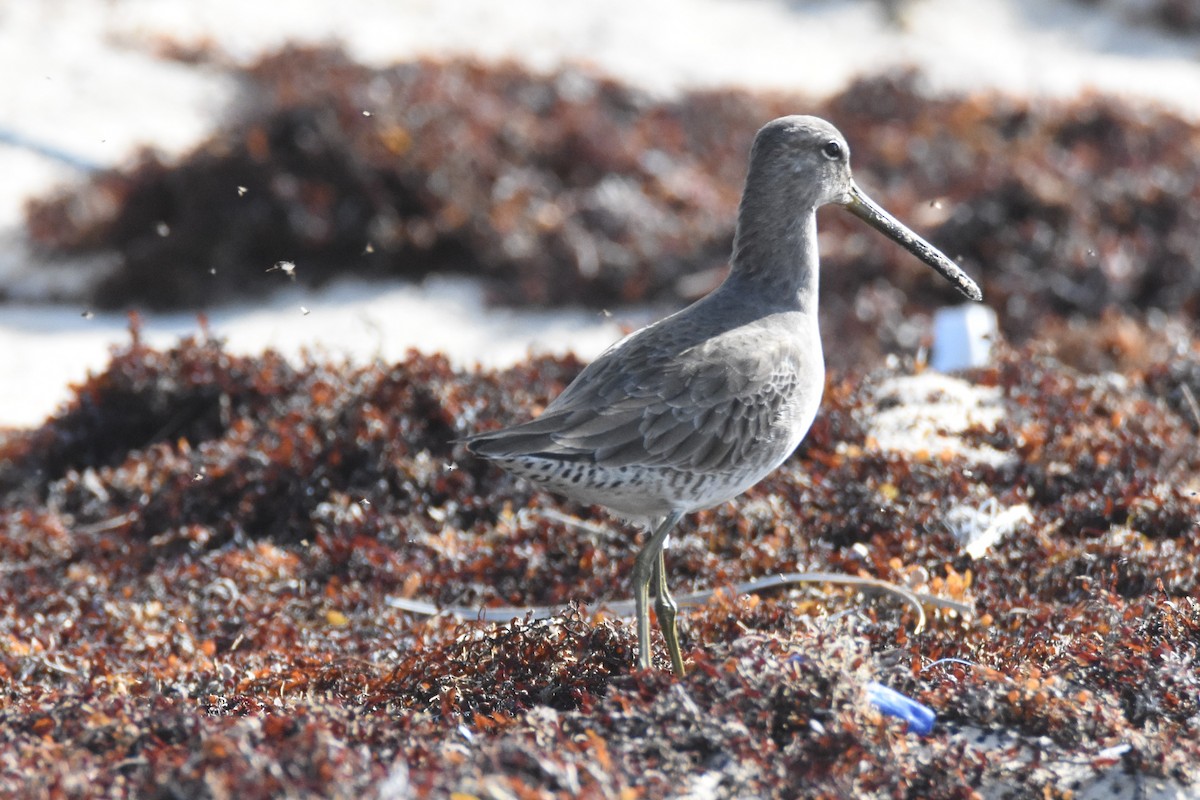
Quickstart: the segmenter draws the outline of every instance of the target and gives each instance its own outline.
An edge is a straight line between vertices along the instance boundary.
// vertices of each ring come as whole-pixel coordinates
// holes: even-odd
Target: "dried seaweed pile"
[[[7,796],[361,796],[374,792],[428,796],[657,796],[970,797],[975,788],[1007,786],[1022,797],[1080,787],[1104,772],[1190,785],[1200,779],[1200,522],[1200,443],[1187,396],[1200,394],[1200,341],[1178,342],[1182,356],[1113,378],[1074,374],[1032,350],[1011,353],[970,380],[999,390],[1007,413],[994,430],[971,429],[966,439],[1019,457],[995,467],[930,452],[909,456],[879,450],[868,433],[879,375],[834,374],[814,431],[787,465],[740,500],[686,520],[667,561],[679,592],[795,569],[820,569],[875,576],[970,603],[974,619],[935,613],[926,632],[914,632],[911,610],[829,588],[717,599],[684,615],[682,631],[690,673],[678,683],[665,671],[636,672],[631,626],[578,609],[551,621],[493,625],[409,616],[387,605],[389,596],[468,605],[592,603],[624,597],[637,538],[593,509],[570,506],[463,455],[450,441],[470,429],[534,413],[580,369],[576,361],[542,359],[499,373],[459,374],[436,356],[365,368],[233,356],[203,336],[161,353],[134,338],[106,370],[78,388],[74,402],[42,428],[8,437],[0,453],[0,791]],[[1029,505],[1031,516],[978,562],[964,556],[946,524],[948,508],[985,501]],[[920,739],[864,701],[865,681],[880,681],[935,708],[939,724]]]
[[[713,122],[732,119],[752,97],[663,106],[625,85],[578,71],[547,78],[511,64],[418,62],[378,71],[357,65],[337,51],[288,49],[247,69],[244,117],[176,166],[148,154],[130,171],[104,173],[91,186],[30,206],[29,223],[35,239],[59,251],[115,246],[122,254],[123,270],[100,290],[99,303],[119,307],[133,301],[184,307],[278,284],[263,272],[279,259],[296,261],[300,278],[319,282],[346,272],[415,276],[445,269],[494,275],[506,301],[531,303],[591,302],[604,305],[663,293],[678,276],[699,266],[720,267],[727,256],[744,157],[753,130],[742,130],[733,148],[724,141],[727,129]]]
[[[248,68],[243,109],[224,129],[176,165],[147,154],[131,169],[100,174],[90,184],[30,205],[28,220],[33,239],[54,253],[116,249],[122,266],[97,292],[100,306],[196,306],[277,286],[280,276],[266,271],[279,260],[296,262],[299,279],[320,283],[343,273],[420,276],[445,269],[491,276],[497,297],[513,303],[611,303],[689,297],[715,282],[727,259],[750,139],[759,123],[785,113],[815,113],[829,118],[849,135],[858,180],[895,214],[910,222],[978,277],[1007,334],[1018,343],[1062,317],[1161,310],[1195,322],[1200,313],[1200,130],[1168,112],[1094,96],[1068,103],[1032,102],[994,95],[928,99],[915,75],[863,80],[828,101],[730,90],[693,93],[668,102],[581,70],[543,77],[513,65],[423,61],[385,69],[360,67],[335,50],[286,49]],[[911,316],[953,300],[952,290],[848,215],[829,210],[822,219],[825,255],[823,317],[835,364],[863,364],[879,353],[919,345]]]

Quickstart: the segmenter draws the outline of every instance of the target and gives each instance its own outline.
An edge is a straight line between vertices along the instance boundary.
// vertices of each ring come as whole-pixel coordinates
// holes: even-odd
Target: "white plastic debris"
[[[966,505],[955,506],[946,513],[945,522],[968,555],[975,560],[981,558],[1005,535],[1013,532],[1021,526],[1032,523],[1033,519],[1030,507],[1024,503],[1002,508],[996,498],[990,498],[977,508]]]
[[[934,315],[932,368],[941,372],[947,372],[981,366],[988,362],[998,331],[997,313],[990,307],[977,302],[958,306],[941,308]]]

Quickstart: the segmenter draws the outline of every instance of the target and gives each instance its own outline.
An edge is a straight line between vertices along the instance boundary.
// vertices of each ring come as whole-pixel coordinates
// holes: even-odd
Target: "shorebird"
[[[739,211],[729,274],[720,286],[690,306],[622,339],[587,366],[536,420],[464,439],[469,451],[539,485],[580,502],[604,506],[621,517],[648,522],[649,535],[634,562],[632,581],[636,609],[639,666],[647,670],[651,664],[648,604],[651,585],[655,593],[655,609],[675,674],[685,674],[676,626],[677,607],[668,590],[662,549],[671,531],[685,514],[732,500],[778,467],[802,441],[815,417],[824,386],[824,361],[818,325],[818,267],[817,208],[831,203],[842,206],[902,246],[954,284],[968,299],[981,300],[980,288],[949,259],[869,199],[852,180],[846,139],[830,123],[812,116],[787,116],[769,122],[756,133]]]

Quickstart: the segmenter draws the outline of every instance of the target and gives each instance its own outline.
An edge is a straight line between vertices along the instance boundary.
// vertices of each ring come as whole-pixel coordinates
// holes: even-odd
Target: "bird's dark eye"
[[[839,142],[831,140],[822,147],[822,152],[824,156],[830,160],[838,160],[842,157],[843,149]]]

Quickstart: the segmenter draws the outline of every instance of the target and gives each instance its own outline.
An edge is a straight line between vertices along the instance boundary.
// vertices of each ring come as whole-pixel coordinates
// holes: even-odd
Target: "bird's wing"
[[[594,361],[536,420],[468,440],[471,450],[485,457],[536,455],[565,460],[580,460],[612,466],[668,466],[691,471],[718,470],[741,461],[748,450],[764,437],[776,435],[776,420],[795,399],[797,364],[788,349],[762,338],[752,349],[725,338],[703,341],[681,351],[664,346],[661,335],[649,349],[634,337]]]

